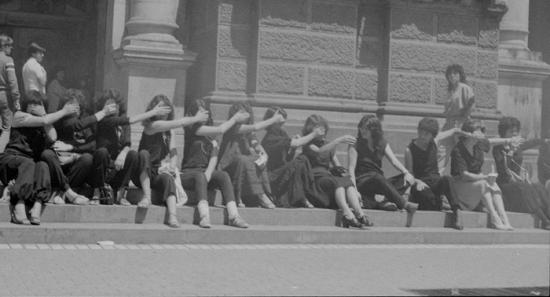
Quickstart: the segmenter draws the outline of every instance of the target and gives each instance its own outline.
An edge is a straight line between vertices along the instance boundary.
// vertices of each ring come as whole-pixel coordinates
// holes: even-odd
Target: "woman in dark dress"
[[[16,224],[22,224],[27,222],[25,204],[31,207],[30,214],[30,224],[39,225],[42,205],[51,195],[50,171],[47,164],[41,160],[41,155],[45,149],[52,145],[55,138],[55,131],[51,125],[66,115],[74,114],[79,110],[77,105],[66,105],[63,109],[51,114],[46,114],[41,96],[38,92],[33,91],[28,94],[21,103],[21,110],[15,112],[9,140],[4,152],[0,154],[0,178],[3,184],[7,184],[14,179],[13,185],[10,190],[10,197],[11,221]]]
[[[548,192],[550,192],[550,143],[544,143],[539,149],[539,156],[537,162],[539,183],[545,186]],[[547,137],[550,137],[548,134]]]
[[[451,173],[453,177],[453,183],[461,209],[466,210],[475,210],[480,209],[482,204],[487,210],[491,223],[491,227],[501,230],[513,230],[510,223],[504,208],[501,190],[496,182],[496,173],[486,174],[482,173],[482,168],[484,160],[484,153],[489,151],[491,146],[490,140],[484,138],[484,133],[485,129],[479,121],[473,120],[468,120],[462,125],[462,130],[468,133],[472,133],[474,137],[469,137],[461,136],[459,141],[451,153]]]
[[[199,123],[185,127],[185,139],[184,156],[182,162],[181,182],[184,189],[195,191],[197,199],[197,207],[200,219],[199,224],[200,228],[210,228],[209,209],[207,193],[209,189],[220,189],[223,196],[228,214],[228,225],[243,228],[248,228],[248,224],[239,216],[235,199],[233,185],[229,176],[225,171],[216,170],[218,158],[218,145],[214,137],[222,135],[232,127],[237,124],[243,123],[251,116],[245,112],[237,112],[228,120],[218,126],[213,126],[212,115],[206,103],[202,100],[195,100],[188,106],[186,115],[190,117],[194,116],[200,111],[209,113],[209,119],[204,123]]]
[[[385,202],[386,205],[390,204],[393,208],[385,206],[381,208],[389,210],[404,209],[410,213],[414,213],[418,207],[418,204],[407,201],[402,195],[409,186],[415,182],[414,176],[407,170],[395,156],[390,146],[384,138],[381,124],[376,115],[370,114],[362,117],[358,125],[358,133],[357,142],[349,147],[349,170],[359,192],[368,199],[363,199],[365,207],[375,206],[374,195],[378,194],[384,195],[389,202]],[[389,180],[385,178],[382,169],[382,160],[385,156],[394,167],[403,174]]]
[[[345,228],[351,227],[362,228],[365,226],[372,226],[372,224],[364,213],[359,202],[360,197],[352,181],[349,176],[337,176],[331,173],[331,168],[341,168],[340,164],[335,155],[335,150],[339,144],[347,144],[351,145],[355,143],[355,137],[348,135],[344,135],[330,142],[326,141],[324,136],[318,136],[308,143],[303,148],[303,153],[309,160],[311,164],[316,188],[321,195],[317,195],[315,199],[309,200],[315,207],[324,208],[340,209],[343,214],[343,218],[342,223]],[[329,128],[327,121],[321,116],[317,115],[312,115],[307,118],[302,131],[302,135],[309,135],[314,129],[319,128],[323,129],[321,135],[326,135]]]
[[[545,188],[540,184],[531,183],[526,169],[522,167],[523,163],[523,151],[544,144],[548,141],[540,139],[533,139],[524,142],[518,146],[513,146],[509,144],[494,146],[492,151],[498,175],[497,182],[503,193],[504,206],[507,211],[531,213],[541,220],[542,228],[550,229],[550,222],[549,195]],[[521,126],[521,122],[516,118],[512,117],[504,117],[499,122],[498,128],[500,137],[505,138],[518,137]]]
[[[143,207],[147,207],[152,202],[157,205],[166,204],[168,215],[168,225],[177,229],[180,225],[177,219],[176,205],[177,201],[177,190],[176,179],[179,184],[179,171],[177,167],[178,158],[173,133],[173,129],[179,128],[195,124],[201,122],[205,122],[208,118],[208,112],[199,111],[194,117],[184,117],[180,119],[174,119],[174,109],[172,104],[168,98],[164,95],[156,95],[148,105],[146,111],[150,111],[158,105],[169,107],[171,111],[168,115],[154,117],[144,121],[144,129],[139,146],[139,151],[144,150],[148,152],[150,161],[149,176],[151,188],[157,195],[152,195],[152,197],[144,197],[138,206]],[[144,182],[148,182],[146,178]]]
[[[267,155],[264,149],[257,139],[254,132],[264,129],[275,123],[284,122],[284,117],[278,113],[269,119],[254,124],[252,107],[247,103],[236,103],[230,107],[228,119],[239,111],[249,113],[251,117],[244,123],[236,125],[224,133],[220,147],[218,168],[227,172],[230,176],[234,186],[235,194],[235,198],[239,207],[245,207],[241,199],[247,199],[246,204],[254,206],[258,205],[264,208],[273,209],[275,206],[270,199],[271,191],[268,174],[266,169]]]
[[[316,194],[313,187],[314,183],[311,166],[307,157],[301,155],[294,159],[297,149],[310,142],[317,137],[324,135],[324,129],[317,127],[307,135],[290,138],[287,133],[283,128],[284,122],[276,124],[273,124],[266,129],[266,133],[262,141],[262,145],[265,149],[268,156],[267,167],[269,174],[271,187],[278,206],[285,207],[306,207],[310,208],[315,207],[309,202],[308,197]],[[264,116],[264,120],[271,118],[275,113],[282,114],[286,121],[287,115],[285,110],[279,107],[268,108]]]
[[[125,197],[130,180],[136,185],[140,185],[142,189],[145,201],[151,197],[151,190],[149,182],[148,171],[150,161],[148,152],[144,150],[138,152],[131,149],[130,129],[130,125],[136,123],[144,121],[153,117],[168,115],[171,111],[170,107],[159,104],[149,111],[136,115],[130,117],[126,115],[126,105],[119,91],[115,89],[109,89],[104,91],[97,103],[99,109],[103,109],[107,105],[114,104],[118,107],[116,113],[103,119],[98,125],[98,130],[96,136],[97,147],[107,149],[109,153],[110,159],[107,172],[107,183],[111,185],[116,195],[116,203],[122,205],[130,205],[130,203]]]

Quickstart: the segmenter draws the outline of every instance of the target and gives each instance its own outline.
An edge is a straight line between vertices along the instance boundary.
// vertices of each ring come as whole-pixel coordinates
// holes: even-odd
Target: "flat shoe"
[[[174,228],[179,228],[181,227],[180,223],[176,220],[170,220],[167,224],[169,227]]]
[[[119,201],[119,205],[126,206],[131,206],[131,203],[126,199],[124,198]]]
[[[140,208],[148,208],[151,204],[151,200],[149,198],[145,198],[143,199],[136,205]]]
[[[40,218],[35,217],[31,217],[30,220],[29,219],[31,225],[40,225],[41,223]]]
[[[241,228],[248,228],[249,226],[250,225],[243,220],[240,216],[238,216],[234,218],[229,220],[228,223],[229,227],[230,226]]]
[[[200,219],[199,223],[199,227],[208,229],[211,228],[211,225],[208,217],[204,217]]]

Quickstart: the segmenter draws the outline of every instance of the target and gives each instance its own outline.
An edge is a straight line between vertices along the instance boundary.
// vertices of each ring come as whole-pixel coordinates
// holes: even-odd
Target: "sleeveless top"
[[[170,151],[169,147],[170,139],[170,131],[166,132],[161,132],[149,135],[144,132],[142,134],[139,146],[139,150],[147,150],[149,153],[152,167],[156,169],[161,166],[161,161],[168,155]]]
[[[315,145],[319,148],[326,144],[326,140],[320,139],[318,140],[314,140],[307,144],[303,148],[303,153],[309,160],[312,168],[323,168],[329,170],[331,162],[334,152],[333,151],[329,151],[318,153],[311,150],[310,146],[311,144]]]
[[[460,176],[462,172],[467,171],[471,173],[477,174],[481,173],[482,168],[484,161],[484,153],[489,151],[490,147],[490,144],[488,140],[483,140],[476,143],[473,147],[473,152],[471,155],[465,146],[463,141],[461,141],[456,145],[451,154],[451,175],[456,176]]]
[[[282,167],[290,161],[291,161],[294,155],[295,150],[291,149],[291,139],[288,135],[282,128],[278,127],[270,127],[267,131],[262,141],[262,145],[269,157],[267,163],[268,171],[272,171]]]
[[[9,143],[6,145],[5,152],[17,155],[22,155],[36,160],[40,158],[41,153],[52,145],[53,141],[47,135],[43,127],[21,127],[17,128],[11,128]]]
[[[413,170],[413,174],[416,178],[423,179],[427,179],[440,177],[438,166],[438,159],[437,157],[438,149],[433,139],[427,146],[426,151],[417,146],[413,139],[408,147],[411,153],[412,159]]]
[[[369,148],[367,140],[359,137],[356,143],[355,148],[357,152],[357,160],[355,170],[356,178],[364,174],[375,172],[381,175],[384,175],[382,168],[382,161],[385,155],[385,150],[387,143],[385,139],[382,139],[378,145],[372,150]]]
[[[193,125],[185,128],[185,135],[184,154],[181,167],[183,169],[203,168],[207,168],[212,155],[218,153],[214,149],[211,138],[204,136],[200,136],[196,135],[196,131],[203,125]]]

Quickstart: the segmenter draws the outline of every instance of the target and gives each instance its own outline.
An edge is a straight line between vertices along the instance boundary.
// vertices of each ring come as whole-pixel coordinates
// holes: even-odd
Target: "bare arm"
[[[196,130],[196,135],[201,136],[216,136],[222,134],[223,134],[236,124],[236,122],[234,118],[232,118],[217,126],[202,126]]]
[[[329,151],[333,151],[337,146],[338,144],[343,143],[351,144],[351,145],[355,144],[355,137],[349,135],[345,135],[337,138],[321,147],[320,148],[315,145],[310,145],[310,149],[315,152],[317,153],[321,153]]]
[[[349,144],[348,149],[348,171],[350,175],[350,179],[351,179],[355,187],[356,187],[356,180],[355,171],[357,159],[357,152],[354,146]]]
[[[180,119],[176,120],[171,120],[167,121],[161,120],[155,121],[153,122],[145,128],[145,133],[149,135],[155,134],[161,132],[165,132],[176,128],[188,126],[202,121],[195,116],[193,117],[184,117]]]
[[[174,131],[170,131],[170,135],[171,134],[169,146],[170,150],[170,162],[172,167],[174,168],[178,168],[178,158],[176,145],[175,140],[175,135]]]
[[[439,145],[440,142],[444,140],[454,136],[456,134],[461,132],[462,130],[458,128],[453,128],[441,132],[435,137],[434,142],[437,144],[435,145]],[[463,134],[465,134],[464,132]]]
[[[78,106],[69,104],[66,104],[64,108],[56,112],[42,116],[35,116],[26,112],[18,111],[15,113],[12,126],[15,128],[20,127],[42,127],[46,126],[51,125],[61,119],[67,115],[72,114],[77,112]]]
[[[217,153],[217,147],[218,145],[216,141],[212,141],[213,148],[214,148],[211,154],[209,162],[207,167],[204,173],[206,175],[207,179],[207,181],[210,181],[212,175],[215,170],[216,167],[218,162],[218,157],[216,151]]]
[[[404,174],[410,173],[409,172],[403,165],[396,157],[391,148],[389,144],[387,144],[385,148],[385,155],[393,166],[398,170]]]
[[[333,166],[341,166],[341,164],[336,156],[336,155],[335,153],[332,157],[332,161],[331,159]]]
[[[295,148],[298,147],[302,146],[310,142],[316,137],[318,136],[318,133],[314,131],[308,134],[308,135],[296,138],[293,138],[290,143],[290,146]]]
[[[241,125],[239,129],[238,133],[243,134],[256,131],[262,130],[276,123],[278,123],[284,121],[284,117],[277,113],[274,116],[269,119],[250,125]]]

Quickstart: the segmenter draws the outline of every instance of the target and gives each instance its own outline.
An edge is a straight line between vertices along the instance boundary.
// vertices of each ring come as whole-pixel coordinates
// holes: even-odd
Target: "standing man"
[[[32,91],[38,91],[41,95],[44,101],[46,97],[46,88],[47,76],[46,71],[41,64],[43,60],[46,50],[33,41],[29,46],[28,52],[29,58],[23,67],[22,72],[23,83],[24,83],[25,94],[28,94]]]
[[[10,109],[10,104],[16,110],[20,109],[19,101],[20,97],[17,80],[15,72],[15,67],[13,59],[10,57],[13,46],[13,39],[5,34],[0,34],[0,113],[1,123],[0,136],[4,130],[8,130],[11,125],[11,119],[12,113]]]

